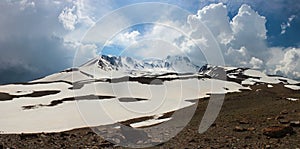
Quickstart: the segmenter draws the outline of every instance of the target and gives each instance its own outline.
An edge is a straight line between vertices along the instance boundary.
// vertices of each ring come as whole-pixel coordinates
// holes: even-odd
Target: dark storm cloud
[[[16,2],[2,1],[0,3],[0,70],[0,84],[7,83],[18,82],[32,80],[39,77],[56,72],[65,68],[70,67],[73,53],[73,50],[68,49],[64,46],[63,41],[60,37],[66,32],[59,23],[57,17],[61,11],[61,7],[54,6],[55,4],[45,1],[42,3],[31,5],[21,4]]]

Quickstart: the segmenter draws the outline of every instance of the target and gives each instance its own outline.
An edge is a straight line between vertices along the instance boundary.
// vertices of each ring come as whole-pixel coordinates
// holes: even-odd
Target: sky
[[[124,55],[141,58],[155,57],[162,58],[168,55],[188,55],[195,64],[200,65],[208,62],[217,65],[222,64],[228,66],[248,67],[258,69],[270,74],[276,74],[299,80],[300,76],[300,26],[300,3],[295,0],[274,0],[270,1],[262,0],[141,0],[18,0],[1,0],[0,8],[0,84],[21,82],[33,80],[62,70],[71,67],[79,65],[99,54],[105,54]],[[218,61],[217,53],[222,56],[223,61]]]

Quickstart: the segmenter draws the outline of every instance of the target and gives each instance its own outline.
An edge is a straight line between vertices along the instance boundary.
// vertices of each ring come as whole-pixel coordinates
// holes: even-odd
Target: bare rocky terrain
[[[273,85],[275,87],[268,88],[266,84],[253,85],[251,91],[243,91],[239,93],[230,93],[225,96],[225,100],[220,113],[214,124],[205,132],[201,134],[198,133],[199,126],[209,100],[207,99],[199,99],[195,113],[193,117],[186,127],[173,138],[166,142],[161,142],[156,136],[161,135],[162,137],[172,135],[172,126],[155,130],[153,128],[151,133],[147,132],[137,132],[145,134],[145,138],[137,138],[134,143],[140,145],[159,144],[151,148],[277,148],[300,148],[300,101],[290,101],[285,98],[293,98],[300,99],[300,92],[295,90],[284,88],[283,84]],[[0,148],[94,148],[123,148],[105,140],[89,128],[83,128],[57,133],[21,134],[0,134]],[[108,129],[112,127],[108,126],[94,129],[100,131],[97,133],[105,132],[111,135],[111,140],[117,142],[122,142],[122,139],[126,140],[125,138],[131,136],[125,136],[120,133],[122,130],[118,128]],[[125,125],[135,121],[140,121],[144,118],[121,122]],[[180,114],[179,118],[170,120],[170,123],[180,122]],[[185,116],[184,111],[190,108],[184,108],[181,115],[183,119]],[[172,117],[172,112],[162,117]],[[117,140],[116,134],[120,136]],[[106,136],[108,139],[110,136]]]

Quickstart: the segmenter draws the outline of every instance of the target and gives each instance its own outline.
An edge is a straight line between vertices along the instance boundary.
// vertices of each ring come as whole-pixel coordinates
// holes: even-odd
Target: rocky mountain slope
[[[121,126],[115,124],[122,124],[134,130],[167,123],[174,124],[179,121],[180,126],[165,128],[157,128],[152,131],[142,130],[146,139],[133,138],[134,142],[125,142],[126,145],[135,144],[144,145],[159,144],[176,135],[174,140],[183,144],[173,143],[179,145],[189,145],[193,148],[198,147],[207,147],[211,142],[217,147],[246,147],[241,145],[248,142],[237,142],[237,137],[244,137],[238,139],[243,140],[247,138],[244,134],[253,135],[264,135],[268,138],[274,138],[272,130],[280,130],[274,133],[284,139],[287,134],[293,137],[291,143],[300,138],[293,133],[298,131],[297,126],[297,115],[299,100],[300,82],[279,76],[269,76],[257,70],[245,68],[205,65],[200,68],[192,63],[188,58],[180,56],[167,57],[163,60],[152,59],[138,60],[132,58],[101,55],[77,68],[72,68],[31,82],[5,85],[0,86],[0,126],[2,135],[0,139],[7,146],[19,146],[14,143],[21,140],[28,147],[36,145],[43,147],[54,145],[50,140],[58,141],[57,146],[63,147],[68,145],[57,140],[62,139],[76,142],[76,137],[81,137],[88,140],[88,146],[93,145],[100,146],[105,144],[109,147],[115,146],[98,138],[93,134],[84,134],[90,132],[86,127],[92,127],[101,132],[112,132],[104,134],[113,142],[118,143],[126,140]],[[198,134],[197,130],[205,109],[210,112],[211,108],[220,110],[221,106],[208,106],[213,97],[226,94],[222,110],[217,120],[206,134]],[[184,128],[183,119],[189,120],[186,114],[174,117],[175,111],[185,111],[185,109],[197,109],[188,127],[181,132],[179,131]],[[275,118],[284,110],[288,110],[288,117]],[[217,134],[224,137],[228,141],[223,142]],[[124,139],[116,138],[112,135],[119,134]],[[231,121],[244,121],[245,125]],[[170,147],[174,144],[165,143],[165,147]],[[253,142],[261,139],[261,136],[252,140]],[[84,147],[85,143],[81,142],[78,146]],[[265,143],[260,143],[258,147],[264,147]],[[87,137],[94,137],[93,143]],[[271,141],[272,146],[279,145]],[[280,126],[272,127],[279,122]],[[180,132],[177,137],[176,132]]]

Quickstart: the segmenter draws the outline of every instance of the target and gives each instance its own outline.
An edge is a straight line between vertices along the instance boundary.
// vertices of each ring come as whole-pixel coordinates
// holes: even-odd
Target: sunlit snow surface
[[[122,82],[118,83],[96,82],[85,84],[81,89],[73,90],[69,89],[72,85],[61,82],[42,84],[14,85],[6,85],[0,87],[1,93],[8,93],[12,95],[21,90],[23,93],[32,93],[32,91],[44,91],[59,90],[59,93],[40,97],[18,97],[8,100],[0,102],[0,129],[4,133],[39,132],[48,132],[68,130],[74,128],[109,124],[134,118],[146,116],[151,116],[168,112],[192,105],[194,102],[187,101],[210,96],[207,94],[218,93],[226,93],[239,91],[239,89],[249,89],[248,87],[244,87],[237,83],[205,78],[206,79],[193,79],[166,81],[161,85],[155,85],[143,84],[136,82]],[[65,101],[60,104],[52,106],[38,106],[41,105],[49,105],[52,101],[66,98],[86,96],[86,95],[107,96],[111,96],[114,98],[104,99],[79,99],[75,101]],[[126,98],[128,97],[147,100],[132,102],[122,102],[117,99],[122,98]],[[135,124],[133,126],[151,125],[155,120],[150,120],[146,122]],[[35,105],[36,107],[29,109],[24,109],[23,106]],[[217,84],[217,88],[211,89],[211,83]],[[83,115],[88,117],[81,117],[80,112],[83,112]],[[85,121],[89,122],[86,125]]]
[[[287,88],[289,88],[295,90],[300,90],[300,86],[294,85],[283,85]]]
[[[124,71],[105,71],[101,69],[96,69],[87,64],[73,71],[65,71],[48,76],[44,78],[23,84],[13,84],[0,86],[0,132],[5,133],[18,133],[55,132],[90,126],[106,125],[141,117],[160,115],[193,105],[195,100],[210,96],[210,94],[223,94],[231,92],[237,92],[250,89],[249,84],[252,85],[259,82],[271,84],[285,83],[285,87],[293,89],[299,89],[299,82],[281,77],[270,77],[255,70],[248,70],[242,71],[232,67],[223,69],[227,71],[235,71],[227,74],[233,79],[238,78],[238,73],[242,73],[253,78],[244,79],[241,83],[233,81],[225,81],[212,77],[208,75],[218,76],[217,72],[213,72],[216,68],[210,70],[206,72],[189,74],[176,74],[165,71],[148,72],[138,71],[129,74]],[[150,119],[142,122],[132,123],[131,127],[142,127],[157,124],[171,119]],[[152,77],[158,79],[151,82],[142,82]],[[119,80],[125,76],[132,77],[133,80]]]
[[[298,101],[300,99],[292,98],[287,98],[287,100],[294,101]]]

